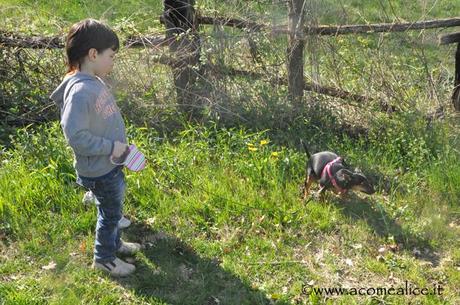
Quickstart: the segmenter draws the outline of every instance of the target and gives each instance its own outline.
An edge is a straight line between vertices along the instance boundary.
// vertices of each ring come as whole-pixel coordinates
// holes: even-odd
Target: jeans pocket
[[[103,177],[105,178],[99,179],[97,180],[97,184],[104,185],[108,185],[112,184],[121,179],[124,179],[124,174],[122,170],[122,167],[118,167],[114,169],[107,175]]]
[[[125,186],[124,173],[120,170],[115,172],[107,178],[97,181],[95,186],[97,192],[96,194],[102,197],[106,198],[110,198],[110,200],[118,201],[122,201],[124,197],[125,190]]]
[[[85,188],[90,190],[94,190],[95,189],[96,181],[85,179],[86,178],[77,177],[76,183],[81,186]]]

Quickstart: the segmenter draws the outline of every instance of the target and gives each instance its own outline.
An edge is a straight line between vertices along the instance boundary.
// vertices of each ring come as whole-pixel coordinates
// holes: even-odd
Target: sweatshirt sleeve
[[[76,154],[85,156],[106,155],[111,155],[114,145],[113,141],[108,139],[91,134],[89,130],[89,102],[90,96],[81,92],[78,92],[69,97],[69,100],[65,103],[61,118],[61,124],[65,137]]]

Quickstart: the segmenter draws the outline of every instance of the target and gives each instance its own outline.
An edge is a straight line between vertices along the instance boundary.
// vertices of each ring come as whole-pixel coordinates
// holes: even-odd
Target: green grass
[[[152,244],[136,258],[138,271],[134,277],[116,281],[89,270],[95,223],[95,208],[82,206],[81,199],[84,191],[75,185],[70,152],[66,147],[58,123],[34,131],[25,129],[18,133],[14,145],[2,158],[0,177],[3,240],[0,295],[6,300],[5,304],[56,302],[107,304],[114,302],[126,304],[141,304],[145,301],[155,304],[202,304],[216,297],[224,304],[265,304],[271,300],[278,304],[286,304],[294,299],[307,300],[301,291],[303,285],[313,280],[317,287],[347,286],[353,284],[367,287],[388,286],[407,280],[416,285],[431,287],[433,283],[442,283],[446,294],[429,300],[437,304],[458,302],[458,284],[450,279],[458,279],[458,224],[454,219],[459,210],[451,197],[459,194],[458,184],[450,183],[448,194],[435,173],[439,171],[449,175],[458,163],[458,157],[449,153],[438,155],[430,169],[421,167],[402,176],[399,182],[406,190],[390,189],[388,196],[382,191],[371,197],[353,195],[344,202],[329,196],[326,203],[311,202],[306,206],[299,199],[299,186],[302,182],[305,158],[302,152],[270,142],[266,133],[250,133],[244,130],[197,126],[185,128],[169,139],[160,139],[154,130],[129,128],[130,138],[148,155],[149,167],[141,173],[127,173],[128,191],[125,213],[134,220],[134,225],[125,234],[129,239]],[[339,148],[356,164],[354,155],[365,150],[350,142]],[[382,260],[377,259],[378,248],[393,243],[399,244],[399,250],[385,254]],[[372,171],[370,165],[382,156],[371,150],[364,157],[365,171]],[[371,297],[348,297],[339,298],[344,302],[368,303]],[[413,297],[386,297],[386,301],[403,304]],[[56,268],[48,271],[40,269],[52,262],[56,263]],[[413,248],[420,249],[420,257],[414,261]],[[395,164],[379,170],[393,171]],[[384,184],[377,181],[377,189],[383,190]],[[428,302],[427,298],[417,297],[420,302]],[[345,263],[345,259],[352,260],[352,267]],[[390,274],[395,278],[394,282],[387,280]],[[110,293],[101,294],[100,289]]]
[[[32,33],[36,30],[40,33],[61,33],[63,25],[69,25],[81,19],[88,17],[102,19],[113,25],[134,26],[143,32],[156,28],[161,28],[158,18],[162,13],[163,9],[162,1],[149,0],[137,1],[89,1],[85,0],[75,1],[1,0],[0,14],[5,20],[4,26]],[[454,1],[444,0],[415,1],[409,4],[401,2],[351,1],[344,3],[329,0],[311,5],[312,15],[323,24],[354,24],[425,20],[439,18],[455,17],[460,5]],[[239,17],[271,23],[286,24],[287,9],[283,3],[274,3],[270,1],[254,1],[228,0],[224,1],[206,0],[196,0],[196,9],[208,15],[218,14],[230,17]],[[18,21],[23,18],[29,22],[23,25]]]
[[[62,30],[69,27],[74,23],[82,19],[89,18],[93,18],[103,20],[111,25],[117,25],[121,31],[125,30],[129,31],[134,25],[145,33],[155,27],[160,25],[158,16],[162,13],[162,2],[153,0],[147,1],[57,1],[22,0],[18,1],[1,0],[0,14],[5,21],[3,30],[13,30],[17,32],[29,33],[37,35],[47,35],[66,34]],[[27,20],[26,24],[23,20]]]

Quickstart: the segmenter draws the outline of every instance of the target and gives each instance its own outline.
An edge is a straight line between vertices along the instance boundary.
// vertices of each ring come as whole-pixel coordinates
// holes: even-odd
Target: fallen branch
[[[37,36],[27,37],[17,34],[9,32],[0,31],[0,45],[7,47],[16,47],[38,49],[58,49],[64,47],[63,39],[57,36],[53,37],[41,37]]]
[[[460,16],[455,18],[452,18],[422,21],[417,22],[395,23],[372,24],[364,25],[354,25],[332,26],[322,26],[307,28],[306,31],[307,34],[330,35],[352,34],[365,33],[392,32],[402,32],[410,30],[420,30],[438,28],[442,28],[460,26]]]
[[[409,30],[417,30],[437,28],[442,28],[460,26],[460,17],[453,18],[441,19],[415,22],[397,23],[366,24],[360,25],[340,25],[334,26],[326,25],[322,25],[315,27],[305,27],[305,34],[310,35],[335,35],[352,34],[367,33],[390,32],[403,32]],[[275,33],[285,34],[289,34],[289,32],[285,26],[275,27],[271,28],[269,25],[259,24],[253,22],[231,18],[215,17],[217,18],[203,16],[199,16],[199,22],[202,24],[219,24],[227,26],[234,27],[241,29],[247,29],[253,31],[270,30]]]
[[[418,30],[436,28],[442,28],[460,26],[460,17],[455,18],[441,19],[416,22],[398,23],[369,24],[365,25],[342,25],[336,26],[322,25],[315,27],[305,27],[305,34],[310,35],[335,35],[384,32],[403,32],[409,30]],[[0,45],[7,47],[15,47],[32,48],[49,49],[64,48],[63,38],[58,36],[50,37],[42,37],[36,36],[28,37],[10,32],[0,31]],[[259,31],[265,30],[277,34],[290,34],[285,26],[276,27],[272,27],[268,25],[232,18],[219,17],[197,16],[199,24],[206,24],[210,25],[219,24],[244,30]],[[124,44],[127,47],[139,47],[143,46],[156,47],[168,46],[170,42],[166,40],[163,36],[133,36],[128,38]],[[449,39],[460,39],[455,34],[450,38],[441,38],[441,44],[449,43]]]

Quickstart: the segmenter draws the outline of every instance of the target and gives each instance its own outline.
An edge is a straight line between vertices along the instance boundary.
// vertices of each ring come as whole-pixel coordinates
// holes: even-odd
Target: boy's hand
[[[115,141],[113,150],[112,155],[115,158],[119,158],[124,154],[125,154],[129,147],[127,144],[117,141]]]

